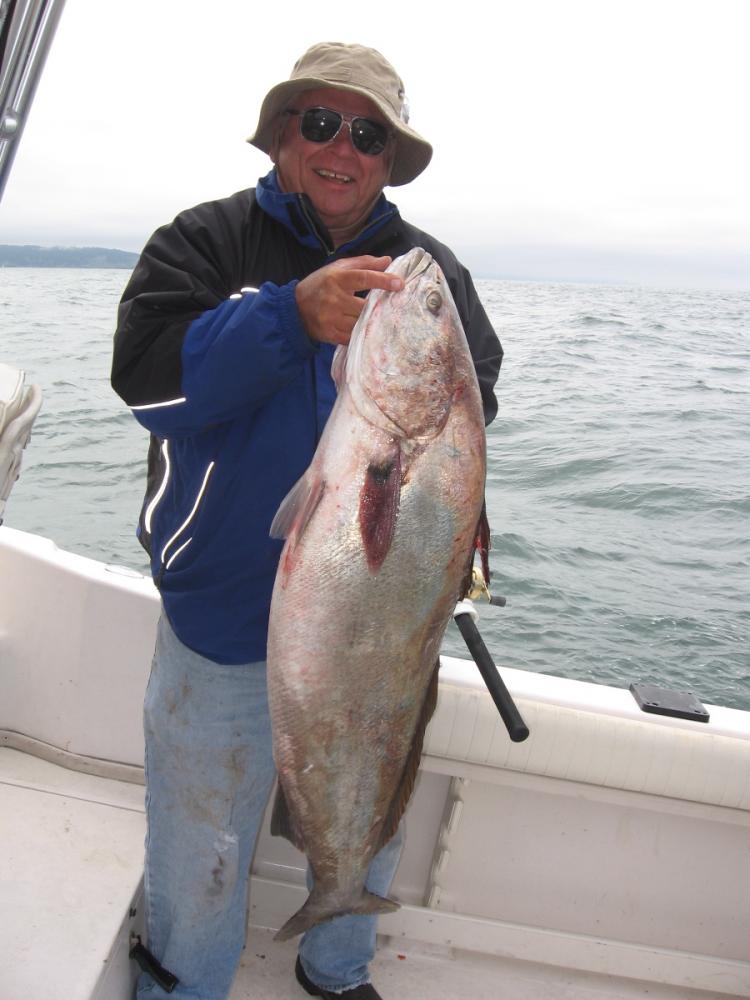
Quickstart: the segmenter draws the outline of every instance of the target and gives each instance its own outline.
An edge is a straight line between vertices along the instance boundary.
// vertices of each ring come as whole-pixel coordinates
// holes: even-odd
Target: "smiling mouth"
[[[341,184],[347,184],[352,183],[353,179],[351,176],[344,174],[337,173],[333,171],[322,168],[318,168],[314,172],[325,179],[331,180]]]

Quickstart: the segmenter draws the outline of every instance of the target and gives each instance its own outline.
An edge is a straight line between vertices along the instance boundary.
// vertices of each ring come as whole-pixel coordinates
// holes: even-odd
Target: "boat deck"
[[[141,886],[145,824],[142,786],[75,772],[29,754],[5,747],[0,749],[0,841],[3,857],[0,867],[0,995],[3,1000],[84,1000],[96,996],[116,996],[114,989],[108,994],[108,977],[127,975],[127,934],[121,931]]]
[[[509,959],[498,959],[472,952],[443,950],[427,952],[419,947],[383,941],[371,969],[373,982],[385,1000],[465,1000],[631,1000],[728,1000],[729,994],[688,990],[563,969]],[[229,1000],[302,1000],[306,995],[294,978],[295,942],[274,942],[272,932],[251,928],[245,954]]]
[[[750,998],[750,913],[747,906],[747,854],[750,841],[750,714],[710,705],[711,721],[697,726],[685,720],[644,716],[627,691],[504,668],[504,677],[532,731],[527,742],[511,744],[480,678],[469,663],[447,659],[442,664],[440,701],[428,733],[420,777],[409,811],[408,834],[393,890],[403,907],[379,921],[384,941],[372,974],[384,997],[561,998]],[[159,610],[158,593],[142,575],[58,550],[51,541],[0,527],[0,657],[3,682],[0,719],[0,999],[17,1000],[132,1000],[134,969],[128,957],[131,933],[142,934],[143,786],[142,702]],[[249,922],[259,928],[277,927],[304,902],[304,858],[284,841],[271,837],[264,825],[255,859]],[[305,996],[293,976],[294,943],[277,944],[269,932],[252,930],[232,1000]]]
[[[79,773],[5,746],[0,749],[0,838],[4,854],[0,883],[4,905],[0,911],[0,978],[3,1000],[103,1000],[126,995],[134,972],[127,956],[129,932],[140,930],[140,883],[144,835],[143,787]],[[687,990],[508,958],[384,938],[372,968],[373,979],[384,998],[452,1000],[469,996],[474,1000],[631,1000],[645,996],[652,1000],[725,1000],[734,994]],[[274,942],[273,931],[252,927],[231,1000],[300,1000],[305,995],[294,978],[296,942]]]

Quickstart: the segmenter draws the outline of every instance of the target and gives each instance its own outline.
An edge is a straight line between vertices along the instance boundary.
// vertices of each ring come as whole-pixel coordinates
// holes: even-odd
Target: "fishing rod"
[[[481,570],[474,566],[472,573],[472,585],[466,598],[459,602],[454,611],[454,619],[475,662],[513,742],[523,742],[529,735],[529,731],[486,646],[476,625],[478,614],[472,601],[483,596],[492,606],[506,606],[505,597],[494,597],[490,593]]]

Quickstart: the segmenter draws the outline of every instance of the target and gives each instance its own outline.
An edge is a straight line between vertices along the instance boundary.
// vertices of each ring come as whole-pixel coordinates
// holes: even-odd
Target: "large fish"
[[[308,471],[284,501],[272,525],[272,535],[285,538],[272,600],[268,649],[269,695],[279,782],[271,830],[287,837],[307,855],[315,884],[306,902],[276,935],[284,940],[340,914],[381,912],[398,908],[395,902],[368,893],[363,886],[372,856],[393,836],[409,798],[419,762],[424,731],[436,701],[438,655],[445,628],[467,579],[483,503],[485,476],[485,437],[482,405],[474,367],[456,308],[441,268],[426,251],[416,247],[388,268],[406,282],[401,292],[371,291],[346,349],[339,348],[332,364],[338,397]]]

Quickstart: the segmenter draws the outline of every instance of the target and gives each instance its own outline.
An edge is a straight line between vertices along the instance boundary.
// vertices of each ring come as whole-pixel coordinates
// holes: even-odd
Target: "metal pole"
[[[6,17],[10,21],[2,26],[2,36],[5,41],[5,49],[0,55],[2,62],[0,69],[0,200],[3,194],[36,90],[37,85],[66,0],[18,0],[13,4],[6,5]]]

